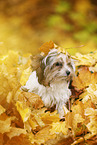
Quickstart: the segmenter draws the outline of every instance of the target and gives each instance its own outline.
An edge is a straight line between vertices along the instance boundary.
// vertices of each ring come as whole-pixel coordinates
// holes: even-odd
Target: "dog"
[[[44,103],[45,106],[48,107],[53,107],[55,104],[57,112],[59,113],[59,117],[62,118],[64,115],[63,105],[66,105],[67,101],[68,103],[69,98],[71,95],[71,90],[69,89],[69,85],[71,80],[75,73],[75,68],[74,61],[67,52],[67,54],[65,54],[63,53],[58,51],[58,49],[54,48],[52,49],[51,49],[47,55],[48,56],[43,57],[42,55],[35,57],[32,58],[32,68],[34,68],[34,70],[27,81],[25,86],[22,86],[22,90],[30,92],[33,92],[39,95]]]

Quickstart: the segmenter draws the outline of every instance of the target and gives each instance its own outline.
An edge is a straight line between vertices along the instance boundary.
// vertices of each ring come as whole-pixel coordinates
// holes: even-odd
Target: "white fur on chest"
[[[69,90],[68,88],[69,84],[65,81],[57,82],[59,83],[53,83],[49,85],[51,86],[46,86],[46,87],[43,85],[39,84],[38,79],[36,75],[36,71],[35,71],[30,75],[29,79],[24,87],[24,88],[28,89],[29,92],[33,92],[37,94],[41,97],[43,101],[45,106],[48,107],[53,107],[51,106],[56,105],[56,108],[61,115],[62,116],[64,115],[63,106],[64,105],[65,105],[69,98],[71,94],[70,88]]]
[[[44,102],[45,106],[50,107],[51,107],[56,104],[56,109],[58,109],[59,104],[66,104],[67,100],[68,102],[69,97],[71,94],[70,90],[68,88],[68,84],[63,82],[59,82],[61,83],[51,84],[50,87],[43,87],[45,86],[40,87],[38,92],[42,98],[42,99]]]

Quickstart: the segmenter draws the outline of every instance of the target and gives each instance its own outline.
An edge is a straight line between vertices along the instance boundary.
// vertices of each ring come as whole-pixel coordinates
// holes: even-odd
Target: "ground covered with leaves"
[[[27,92],[24,92],[20,90],[21,85],[25,85],[25,84],[29,77],[32,71],[30,67],[31,62],[30,58],[31,54],[30,53],[26,54],[21,54],[16,51],[10,51],[5,55],[1,55],[0,60],[0,145],[16,145],[14,144],[23,145],[63,145],[78,145],[76,144],[85,145],[97,145],[97,51],[84,55],[76,52],[75,56],[71,56],[75,59],[76,75],[73,79],[72,85],[71,87],[72,91],[72,95],[70,99],[71,101],[71,110],[68,110],[64,105],[65,121],[60,121],[59,114],[55,111],[51,112],[47,110],[39,96],[35,94]],[[52,42],[45,43],[41,48],[39,49],[45,53],[47,53],[52,46]],[[59,51],[66,52],[61,47]]]

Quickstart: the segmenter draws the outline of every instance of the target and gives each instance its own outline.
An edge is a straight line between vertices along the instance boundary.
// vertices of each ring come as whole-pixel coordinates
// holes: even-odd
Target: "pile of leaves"
[[[61,144],[68,145],[73,145],[77,144],[84,145],[84,144],[91,145],[97,144],[97,78],[97,52],[90,53],[86,55],[82,55],[78,53],[74,56],[71,56],[75,59],[76,71],[76,75],[73,79],[72,85],[73,95],[71,96],[74,100],[71,107],[71,110],[68,110],[64,105],[65,121],[61,121],[56,111],[51,112],[47,110],[39,96],[33,93],[21,91],[20,87],[25,84],[29,77],[32,71],[30,67],[31,62],[30,58],[31,54],[27,54],[23,55],[18,52],[14,51],[9,51],[7,55],[2,55],[0,58],[0,145],[16,145],[14,144],[22,145],[39,145],[43,144],[48,145],[63,145]],[[46,54],[53,46],[53,42],[51,40],[49,43],[45,43],[41,48],[40,46],[40,50]],[[61,52],[65,53],[64,49],[58,48]]]

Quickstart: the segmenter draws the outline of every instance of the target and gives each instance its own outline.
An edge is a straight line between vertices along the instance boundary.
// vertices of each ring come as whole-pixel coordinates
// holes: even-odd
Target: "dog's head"
[[[44,57],[40,55],[33,57],[32,58],[32,62],[31,67],[32,65],[33,70],[36,70],[39,82],[40,83],[46,85],[46,86],[53,82],[54,83],[61,81],[67,81],[67,82],[71,80],[73,75],[74,75],[75,69],[74,61],[73,60],[68,53],[64,54],[65,53],[58,52],[58,50],[54,48],[54,49],[51,50],[46,57]]]
[[[41,65],[42,63],[43,68],[44,84],[47,85],[48,85],[53,82],[54,84],[54,82],[58,82],[64,80],[62,81],[67,81],[67,82],[71,80],[72,76],[74,75],[75,69],[74,63],[72,58],[67,54],[64,54],[60,52],[59,53],[57,49],[52,49],[44,59],[43,58]]]

